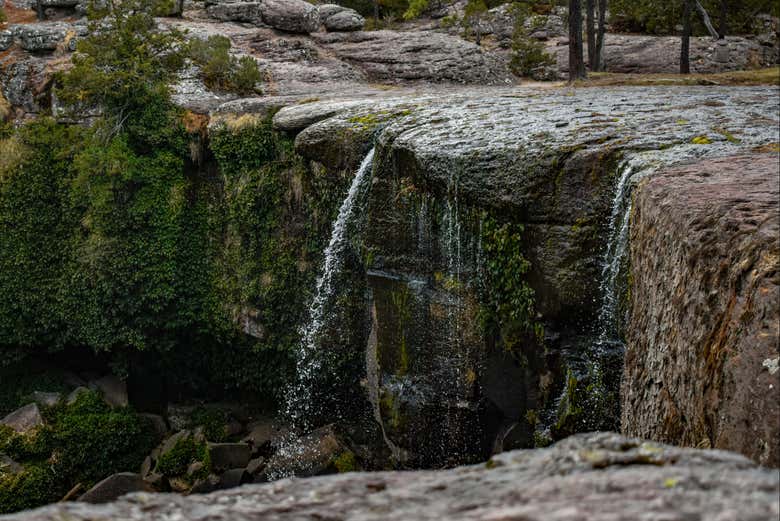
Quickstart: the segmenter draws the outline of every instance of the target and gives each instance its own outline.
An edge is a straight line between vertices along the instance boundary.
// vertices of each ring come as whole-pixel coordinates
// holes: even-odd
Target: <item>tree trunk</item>
[[[37,18],[39,21],[43,21],[45,18],[44,6],[43,5],[42,0],[37,0],[36,4]]]
[[[582,17],[581,0],[569,0],[569,78],[570,82],[580,79],[586,78],[586,74],[583,56]]]
[[[683,11],[683,30],[681,43],[680,74],[689,74],[690,72],[689,52],[691,29],[691,2],[694,0],[684,0]]]
[[[721,0],[720,9],[719,33],[720,39],[724,39],[726,36],[728,28],[728,0]]]
[[[720,38],[718,31],[716,31],[714,27],[706,10],[703,6],[699,0],[693,0],[693,4],[701,15],[704,24],[711,36],[716,40]]]
[[[602,71],[606,68],[604,66],[603,53],[605,30],[605,21],[607,6],[607,0],[598,0],[598,26],[596,40],[596,49],[594,53],[594,62],[592,65],[592,70],[597,71]]]
[[[373,4],[374,12],[374,18],[375,28],[378,28],[379,14],[379,0],[374,0]]]
[[[597,69],[594,69],[596,46],[595,22],[594,18],[595,12],[595,0],[586,0],[586,11],[587,15],[586,22],[586,27],[588,50],[588,63],[592,71]]]

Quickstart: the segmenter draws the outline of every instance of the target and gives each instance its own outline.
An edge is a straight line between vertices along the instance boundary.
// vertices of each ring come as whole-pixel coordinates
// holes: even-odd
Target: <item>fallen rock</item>
[[[4,51],[11,47],[13,43],[13,33],[9,30],[0,30],[0,51]]]
[[[277,421],[271,418],[264,418],[251,423],[247,428],[248,434],[242,438],[243,442],[248,444],[252,447],[253,451],[261,450],[269,446],[274,440],[279,439],[287,433],[287,429],[283,428]]]
[[[146,419],[149,421],[158,437],[162,438],[166,435],[168,431],[168,427],[165,420],[162,416],[154,414],[145,413],[138,415]]]
[[[85,493],[79,497],[79,501],[87,503],[106,503],[115,500],[121,496],[130,492],[151,491],[150,487],[143,481],[140,474],[125,472],[111,475],[98,483]]]
[[[253,476],[259,473],[262,469],[265,463],[265,457],[258,457],[250,460],[246,467],[247,473]]]
[[[291,476],[306,477],[336,472],[334,460],[348,450],[339,438],[332,426],[325,426],[297,439],[286,440],[269,459],[267,464],[257,479],[258,482],[269,481]]]
[[[220,477],[219,489],[227,489],[237,487],[245,483],[249,476],[245,468],[237,468],[235,469],[230,469],[224,472]]]
[[[128,396],[126,383],[113,375],[107,375],[97,380],[90,382],[90,387],[101,391],[105,402],[114,407],[124,407],[128,405]]]
[[[203,494],[211,492],[218,489],[220,486],[220,477],[214,474],[210,474],[204,478],[197,479],[190,489],[190,494]]]
[[[260,5],[263,21],[268,25],[278,30],[296,33],[310,33],[316,31],[319,25],[319,15],[317,9],[311,4],[303,0],[263,0]]]
[[[631,307],[622,391],[622,428],[626,433],[677,444],[711,447],[739,452],[764,465],[780,466],[780,403],[777,398],[780,387],[780,372],[775,368],[780,357],[780,279],[778,273],[780,254],[780,189],[777,154],[752,154],[701,161],[667,170],[649,178],[637,188],[631,231]]]
[[[216,470],[223,470],[244,467],[248,464],[251,456],[251,450],[249,445],[245,443],[208,443],[208,445],[212,468]]]
[[[220,2],[207,6],[207,13],[212,17],[222,21],[229,21],[250,23],[254,25],[263,25],[263,18],[259,2]]]
[[[78,387],[69,393],[66,399],[66,405],[72,405],[76,401],[81,394],[85,393],[89,393],[89,389],[85,387]]]
[[[31,403],[20,408],[10,413],[1,420],[0,424],[9,427],[18,433],[25,433],[35,428],[44,424],[44,422],[37,404]]]
[[[32,393],[33,400],[37,403],[44,406],[50,407],[57,404],[61,399],[61,394],[54,392],[46,392],[36,391]]]
[[[365,24],[365,18],[353,9],[348,8],[333,4],[325,4],[318,7],[320,21],[326,28],[329,32],[357,31],[362,30]]]
[[[17,474],[23,470],[23,466],[9,457],[3,454],[0,454],[0,476],[4,473],[9,474]]]
[[[287,480],[269,484],[250,485],[206,495],[183,496],[136,494],[106,505],[63,503],[8,516],[6,521],[89,521],[165,519],[207,519],[214,521],[337,519],[348,521],[432,521],[538,520],[553,521],[595,520],[612,521],[706,519],[757,521],[775,520],[780,512],[780,477],[776,471],[762,468],[739,455],[725,452],[683,449],[627,438],[611,433],[593,433],[575,436],[546,449],[514,451],[495,456],[490,463],[439,471],[352,473],[308,479]]]
[[[55,51],[62,44],[67,51],[74,51],[79,37],[87,35],[87,27],[82,24],[74,24],[62,22],[42,22],[40,23],[13,25],[9,27],[22,49],[35,53]]]

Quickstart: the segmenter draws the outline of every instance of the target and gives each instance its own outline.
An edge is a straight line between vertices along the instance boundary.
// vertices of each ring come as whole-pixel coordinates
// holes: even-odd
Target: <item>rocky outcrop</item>
[[[605,433],[574,436],[548,449],[510,452],[494,457],[489,463],[443,471],[356,473],[300,480],[287,480],[265,485],[248,485],[238,489],[199,496],[134,494],[107,505],[63,503],[6,517],[6,521],[53,521],[67,518],[72,521],[129,521],[157,519],[180,519],[224,521],[323,519],[391,521],[534,519],[558,521],[581,519],[632,521],[639,519],[739,519],[743,521],[767,521],[780,515],[780,482],[776,472],[758,467],[743,457],[728,452],[681,449]]]
[[[0,425],[10,428],[19,433],[25,433],[43,425],[44,422],[37,404],[31,403],[10,413],[0,421]]]
[[[365,24],[365,20],[357,11],[334,4],[326,4],[318,6],[320,21],[328,31],[333,32],[356,31],[362,30]]]
[[[690,45],[690,59],[691,73],[710,73],[770,67],[780,63],[780,43],[775,32],[759,36],[731,36],[726,38],[725,54],[721,51],[720,56],[717,49],[719,44],[710,37],[692,37]],[[607,34],[605,38],[604,51],[604,63],[608,72],[623,73],[679,73],[680,37],[619,34]],[[558,67],[562,71],[568,71],[568,61],[567,46],[559,45],[560,41],[552,41],[547,51],[557,56]]]
[[[320,22],[317,9],[309,3],[302,0],[266,0],[251,2],[224,0],[207,2],[207,11],[210,16],[223,21],[231,21],[246,22],[258,25],[264,25],[286,32],[307,34],[317,30]]]
[[[623,411],[622,428],[626,433],[684,445],[713,447],[737,451],[765,465],[780,466],[780,401],[780,374],[778,370],[780,331],[780,188],[778,184],[778,156],[774,154],[755,154],[702,161],[665,171],[643,182],[636,193],[631,233],[631,315],[622,391]]]
[[[604,428],[604,424],[589,424],[597,414],[582,416],[583,404],[574,403],[593,386],[603,385],[609,391],[602,394],[604,418],[616,418],[617,380],[595,382],[588,360],[599,300],[600,263],[621,159],[663,148],[648,160],[653,165],[679,161],[687,155],[722,154],[778,141],[772,89],[626,88],[565,92],[506,89],[448,90],[447,97],[437,94],[332,102],[314,102],[283,108],[273,119],[278,128],[297,133],[296,151],[331,168],[355,168],[372,146],[376,146],[374,173],[363,237],[366,277],[370,293],[367,389],[390,445],[412,465],[429,465],[487,457],[501,438],[500,447],[527,446],[566,431],[564,419],[581,428]],[[533,292],[533,315],[527,318],[543,326],[544,336],[522,335],[510,350],[503,333],[487,333],[479,319],[485,268],[484,231],[493,219],[499,226],[522,225],[515,243],[531,266],[524,278],[513,272],[512,280],[525,281]],[[608,375],[620,374],[620,358],[607,353]],[[722,106],[730,107],[726,122]]]

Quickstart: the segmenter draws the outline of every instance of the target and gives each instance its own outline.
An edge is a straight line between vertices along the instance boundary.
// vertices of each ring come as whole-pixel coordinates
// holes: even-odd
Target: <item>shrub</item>
[[[110,408],[96,392],[87,392],[79,395],[72,405],[61,403],[43,411],[47,423],[32,433],[21,435],[0,429],[0,452],[23,464],[24,470],[19,474],[0,477],[0,512],[5,513],[41,505],[58,500],[78,482],[88,488],[101,479],[118,472],[136,470],[157,441],[150,422],[134,413],[131,408]]]
[[[4,24],[7,20],[7,17],[5,12],[3,6],[0,6],[0,25]]]
[[[510,58],[510,68],[515,75],[543,79],[538,74],[538,69],[555,64],[555,58],[547,54],[542,43],[530,37],[525,25],[526,20],[535,20],[533,13],[537,5],[534,1],[513,3],[512,12],[515,19]]]
[[[227,91],[245,94],[260,92],[256,87],[262,78],[256,62],[252,57],[248,56],[237,58],[229,54],[231,44],[229,39],[223,36],[216,35],[210,37],[206,40],[195,39],[190,42],[190,57],[200,67],[203,80],[207,87],[214,90]]]
[[[211,468],[209,451],[206,442],[196,440],[195,437],[190,435],[177,440],[173,448],[161,455],[157,462],[155,471],[169,478],[182,476],[186,475],[189,465],[196,462],[203,462],[203,467],[196,473],[188,477],[192,480],[207,476]]]

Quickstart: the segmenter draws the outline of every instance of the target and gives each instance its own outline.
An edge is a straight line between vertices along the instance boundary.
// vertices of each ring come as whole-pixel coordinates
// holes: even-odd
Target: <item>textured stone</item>
[[[150,489],[142,479],[140,474],[124,472],[111,475],[98,483],[85,493],[79,497],[79,502],[92,503],[105,503],[113,501],[122,496],[131,492],[149,491]]]
[[[263,21],[268,25],[279,30],[296,33],[310,33],[316,31],[319,25],[319,16],[317,8],[304,0],[263,0],[260,7],[262,14]]]
[[[775,153],[706,160],[664,171],[643,182],[637,192],[631,232],[631,310],[623,387],[623,430],[630,434],[678,444],[708,446],[737,451],[765,465],[780,466],[780,401],[780,372],[770,369],[780,356],[780,235],[778,157]]]
[[[90,382],[90,386],[100,391],[105,402],[114,407],[123,407],[128,405],[128,398],[126,382],[113,375],[106,375],[100,379]]]
[[[245,443],[209,443],[208,445],[212,468],[219,470],[226,470],[235,468],[244,467],[248,464],[251,456],[251,450],[249,445]]]
[[[62,44],[66,50],[74,51],[78,38],[87,35],[86,24],[73,24],[62,22],[44,22],[39,23],[17,25],[13,25],[9,28],[13,33],[15,38],[23,49],[34,53],[55,51]]]
[[[184,496],[136,494],[106,505],[63,503],[6,517],[7,521],[109,521],[137,521],[149,519],[187,519],[193,521],[224,521],[330,519],[348,521],[454,521],[519,520],[572,521],[591,518],[603,521],[720,520],[767,521],[780,515],[780,478],[776,471],[760,468],[745,458],[728,452],[682,449],[629,439],[608,432],[571,437],[548,449],[508,452],[493,458],[492,463],[439,471],[356,473],[245,486],[204,496]]]
[[[0,421],[0,425],[4,425],[11,428],[18,433],[25,433],[35,428],[44,424],[44,422],[37,404],[33,403],[24,406],[8,414]]]
[[[284,441],[277,451],[268,461],[257,481],[269,481],[291,476],[306,477],[335,472],[333,465],[333,460],[346,450],[344,445],[337,434],[333,426],[327,426],[316,430],[300,438],[290,438]]]
[[[62,397],[60,393],[54,392],[46,392],[36,391],[32,393],[32,397],[38,404],[50,407],[57,404]]]
[[[320,22],[325,26],[328,31],[355,31],[362,30],[365,24],[365,19],[355,10],[332,4],[325,4],[318,7]]]

